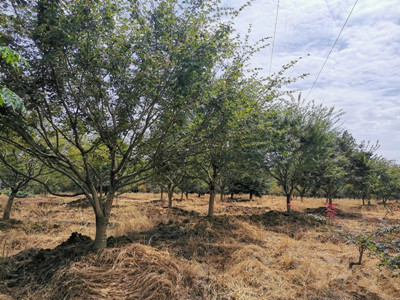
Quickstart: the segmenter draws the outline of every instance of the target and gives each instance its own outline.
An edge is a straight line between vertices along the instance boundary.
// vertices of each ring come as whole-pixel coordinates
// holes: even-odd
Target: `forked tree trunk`
[[[5,220],[9,220],[10,216],[10,214],[12,206],[16,193],[15,191],[11,191],[10,195],[9,195],[7,203],[5,208],[4,211],[2,219]]]
[[[109,218],[110,218],[112,206],[115,195],[115,189],[113,188],[107,193],[107,197],[104,201],[100,197],[100,200],[97,196],[93,200],[95,205],[94,206],[94,210],[96,218],[96,231],[94,243],[94,250],[97,251],[107,248],[107,229],[109,222]]]
[[[109,218],[108,217],[100,216],[96,215],[96,231],[94,245],[94,250],[97,251],[101,250],[106,248],[107,244],[107,227],[109,222]]]

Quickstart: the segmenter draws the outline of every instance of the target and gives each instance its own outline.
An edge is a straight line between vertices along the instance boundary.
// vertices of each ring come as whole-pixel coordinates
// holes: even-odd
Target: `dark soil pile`
[[[86,208],[90,207],[90,205],[89,201],[85,198],[80,198],[82,199],[79,199],[69,202],[65,204],[67,207],[78,208]]]
[[[272,210],[262,214],[249,215],[242,215],[238,217],[240,219],[250,223],[262,225],[266,229],[274,232],[281,233],[285,233],[292,237],[298,232],[306,230],[308,228],[312,228],[321,227],[325,224],[324,220],[315,218],[304,213],[296,211],[289,213]]]
[[[359,213],[352,213],[343,211],[339,209],[338,208],[335,215],[340,218],[357,219],[362,218],[362,215]],[[327,207],[319,207],[317,208],[308,208],[303,211],[307,214],[314,214],[323,216],[327,216]]]
[[[8,271],[4,276],[4,281],[7,287],[17,292],[18,296],[27,292],[27,287],[34,291],[50,281],[54,275],[62,268],[67,266],[72,262],[78,260],[92,251],[92,238],[73,232],[69,239],[53,249],[31,249],[23,251],[8,259],[6,267]]]
[[[0,220],[0,230],[4,231],[7,230],[11,229],[16,228],[22,225],[23,223],[22,221],[13,219],[8,219],[10,220]]]
[[[231,218],[224,216],[211,218],[196,216],[198,213],[189,213],[191,219],[185,218],[180,221],[171,220],[166,223],[161,223],[152,230],[143,232],[134,232],[125,236],[115,237],[110,237],[107,243],[108,247],[113,247],[125,245],[131,243],[139,243],[152,246],[158,249],[163,249],[167,248],[176,255],[188,259],[196,258],[199,261],[204,261],[205,257],[212,256],[218,256],[225,253],[225,251],[230,252],[230,249],[226,249],[215,244],[229,236],[235,238],[234,230],[238,228]],[[183,214],[182,210],[176,210],[178,214]]]

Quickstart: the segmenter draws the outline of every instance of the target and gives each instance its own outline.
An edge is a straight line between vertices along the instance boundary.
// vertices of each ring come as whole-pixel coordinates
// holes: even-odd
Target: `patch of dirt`
[[[274,232],[281,233],[285,233],[292,237],[297,233],[307,228],[313,228],[320,227],[326,223],[322,220],[319,220],[315,218],[308,216],[304,213],[295,211],[290,213],[271,210],[266,213],[262,214],[250,215],[242,215],[238,217],[240,219],[250,223],[260,224],[266,229]]]
[[[224,212],[235,215],[244,214],[249,215],[262,214],[271,209],[268,207],[257,207],[241,206],[230,205],[223,207],[223,209]]]
[[[23,295],[27,291],[23,288],[28,286],[34,290],[39,288],[50,281],[55,273],[60,269],[68,265],[72,262],[78,260],[92,251],[92,239],[79,233],[73,232],[69,239],[53,249],[29,249],[21,252],[9,258],[6,267],[9,271],[4,276],[4,281],[7,287],[18,293],[18,297]]]
[[[8,220],[0,220],[0,230],[4,231],[16,228],[21,227],[20,225],[24,224],[23,223],[22,221],[14,219],[10,219]]]
[[[134,232],[124,236],[108,238],[107,247],[117,247],[134,242],[152,246],[158,249],[162,249],[169,248],[172,253],[181,257],[188,259],[196,258],[202,262],[206,256],[210,256],[223,257],[229,254],[230,250],[222,246],[212,245],[227,237],[235,237],[234,231],[237,227],[232,219],[226,216],[210,218],[197,216],[195,212],[186,212],[178,208],[178,214],[184,214],[188,213],[191,217],[178,221],[170,220],[166,223],[161,223],[152,230],[144,232]]]
[[[79,199],[69,202],[65,204],[64,205],[71,208],[89,208],[91,205],[87,199],[86,198],[83,198]]]
[[[336,216],[341,218],[352,219],[361,219],[362,217],[363,216],[359,213],[356,213],[346,212],[339,209],[337,209],[337,211]],[[314,214],[323,216],[327,216],[327,208],[325,207],[320,207],[316,208],[306,208],[304,211],[304,213],[309,214]]]
[[[233,203],[249,202],[251,201],[250,199],[236,198],[227,198],[222,202]]]

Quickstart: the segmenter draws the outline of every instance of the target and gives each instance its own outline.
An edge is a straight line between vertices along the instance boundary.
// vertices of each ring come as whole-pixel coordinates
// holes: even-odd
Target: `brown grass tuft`
[[[68,267],[59,270],[51,282],[31,295],[31,299],[145,299],[186,299],[196,292],[195,283],[196,277],[186,262],[172,257],[166,251],[157,251],[151,247],[138,244],[132,244],[121,249],[115,248],[105,250],[98,254],[92,254]]]

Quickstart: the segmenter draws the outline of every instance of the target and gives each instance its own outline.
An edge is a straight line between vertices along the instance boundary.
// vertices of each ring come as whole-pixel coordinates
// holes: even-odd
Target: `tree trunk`
[[[365,203],[365,198],[363,196],[362,199],[363,204],[362,204],[364,207]]]
[[[181,199],[179,200],[183,201],[184,193],[185,192],[181,191]]]
[[[213,216],[214,212],[215,193],[215,187],[211,182],[210,184],[210,192],[209,205],[208,216],[211,217]]]
[[[220,192],[220,202],[223,202],[224,198],[224,194],[225,188],[226,187],[222,186],[219,188],[221,189]]]
[[[164,200],[163,197],[164,190],[162,186],[160,188],[160,194],[161,192],[160,198],[162,202]]]
[[[234,193],[232,191],[231,194],[230,199],[233,199],[234,195]]]
[[[97,251],[101,250],[106,248],[107,244],[107,228],[109,221],[108,217],[100,216],[99,217],[96,213],[96,232],[94,244],[94,250]]]
[[[185,193],[186,200],[189,200],[188,196],[189,194],[190,193],[186,192]]]
[[[217,169],[214,165],[213,167],[213,172],[211,180],[209,185],[210,187],[210,192],[209,205],[208,216],[211,217],[214,215],[214,209],[215,195],[215,191],[217,175]]]
[[[368,205],[371,205],[371,201],[369,197],[368,200]]]
[[[253,192],[250,192],[249,196],[249,200],[253,200]]]
[[[169,184],[168,187],[168,208],[172,208],[172,204],[173,198],[174,186],[173,188],[172,184]]]
[[[10,216],[10,214],[12,206],[16,193],[15,191],[11,191],[10,195],[9,195],[7,203],[5,208],[4,211],[2,219],[5,220],[9,220]]]
[[[291,200],[292,194],[291,192],[286,195],[287,211],[289,213],[291,213],[292,208],[291,207]]]

